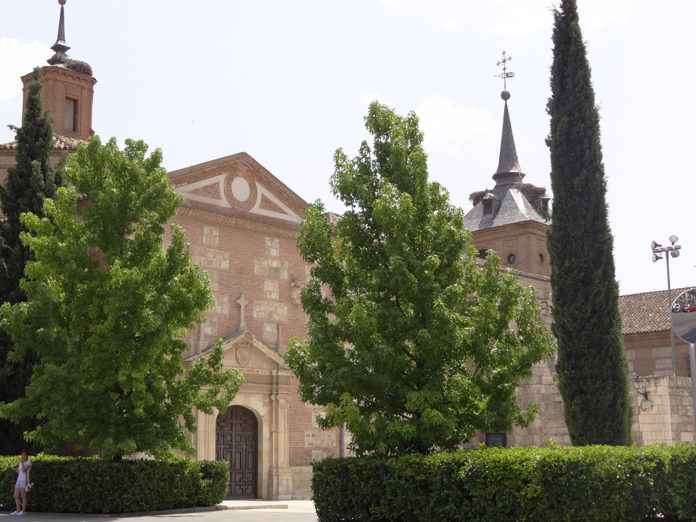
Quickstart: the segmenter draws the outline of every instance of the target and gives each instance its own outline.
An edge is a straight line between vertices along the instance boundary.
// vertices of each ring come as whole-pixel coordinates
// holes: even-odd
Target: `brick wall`
[[[672,351],[669,331],[629,334],[624,336],[624,347],[630,371],[640,376],[668,376],[672,374]],[[675,341],[677,348],[677,376],[690,376],[687,345],[679,341]]]
[[[289,337],[305,335],[306,318],[299,299],[299,288],[306,282],[306,268],[295,245],[295,232],[269,226],[255,227],[249,222],[227,220],[199,210],[194,216],[183,206],[178,212],[173,222],[182,227],[190,245],[192,260],[207,273],[214,296],[214,305],[200,328],[190,334],[189,340],[194,351],[203,350],[219,337],[229,337],[240,330],[242,308],[238,301],[243,293],[247,302],[244,308],[244,319],[246,328],[267,346],[282,353],[286,351]]]

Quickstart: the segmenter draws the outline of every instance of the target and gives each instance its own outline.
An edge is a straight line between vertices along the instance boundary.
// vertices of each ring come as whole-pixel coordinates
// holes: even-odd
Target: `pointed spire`
[[[493,178],[499,184],[512,183],[521,181],[524,176],[521,170],[518,159],[512,130],[507,102],[510,98],[510,94],[507,90],[501,92],[501,97],[504,101],[504,109],[500,151],[498,167]]]
[[[51,48],[55,53],[48,61],[49,64],[54,65],[65,63],[68,58],[66,53],[71,48],[66,44],[65,31],[65,25],[64,6],[67,0],[58,0],[60,6],[60,15],[57,39],[55,43]]]

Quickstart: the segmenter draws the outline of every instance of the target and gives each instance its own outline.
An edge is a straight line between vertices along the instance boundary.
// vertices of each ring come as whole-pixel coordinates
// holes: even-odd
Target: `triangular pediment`
[[[223,340],[222,344],[224,365],[228,367],[233,367],[242,369],[265,370],[273,370],[278,368],[287,369],[287,366],[282,356],[270,348],[248,331],[246,331],[229,338]],[[211,353],[215,346],[211,346],[197,354],[193,354],[186,358],[186,362],[192,362]]]
[[[296,225],[301,223],[307,203],[248,154],[242,153],[195,165],[169,173],[169,178],[174,188],[183,198],[186,205],[224,214]]]

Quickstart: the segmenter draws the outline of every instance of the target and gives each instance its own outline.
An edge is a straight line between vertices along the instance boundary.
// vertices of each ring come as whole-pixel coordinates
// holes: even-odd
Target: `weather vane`
[[[514,72],[508,70],[508,64],[512,58],[506,54],[506,51],[502,50],[502,58],[498,61],[496,65],[502,69],[502,72],[495,77],[503,79],[504,85],[504,91],[502,92],[507,92],[507,80],[515,77]]]

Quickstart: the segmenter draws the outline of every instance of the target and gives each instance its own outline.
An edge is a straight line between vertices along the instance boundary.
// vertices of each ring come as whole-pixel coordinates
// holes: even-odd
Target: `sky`
[[[503,109],[496,63],[504,49],[512,58],[510,113],[520,162],[528,182],[550,188],[550,156],[545,142],[550,122],[545,110],[548,97],[553,3],[548,0],[217,0],[67,0],[66,31],[71,57],[91,63],[96,79],[93,128],[103,138],[140,138],[163,151],[167,168],[173,170],[245,150],[309,203],[320,198],[331,211],[343,209],[329,191],[333,152],[340,147],[352,156],[366,135],[363,121],[369,102],[376,99],[403,113],[414,111],[420,116],[431,177],[448,188],[453,204],[469,209],[469,193],[491,187],[498,156]],[[694,113],[690,88],[696,78],[692,40],[696,3],[686,0],[578,0],[582,30],[587,44],[601,124],[610,217],[615,243],[616,272],[622,294],[667,288],[664,262],[651,262],[650,241],[666,242],[670,235],[678,235],[683,254],[672,262],[672,287],[696,285],[695,175],[689,159],[694,147]],[[13,139],[5,124],[21,124],[21,76],[46,60],[56,36],[59,8],[56,0],[0,0],[0,143]]]

